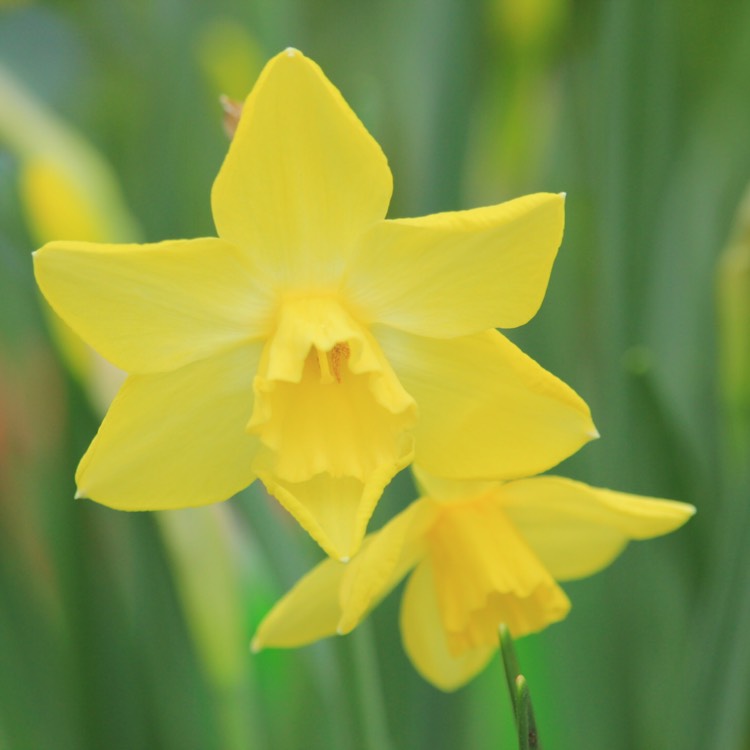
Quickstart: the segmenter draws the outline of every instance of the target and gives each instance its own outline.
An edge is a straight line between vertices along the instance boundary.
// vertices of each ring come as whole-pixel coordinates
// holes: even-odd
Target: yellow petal
[[[261,450],[254,466],[258,476],[266,486],[268,490],[295,518],[300,524],[331,557],[345,561],[351,559],[359,550],[368,523],[385,487],[399,468],[392,465],[387,465],[372,473],[365,483],[353,477],[333,477],[325,472],[308,480],[296,483],[285,481],[263,466],[268,454]]]
[[[496,650],[494,646],[482,646],[468,650],[457,657],[451,653],[441,621],[436,592],[432,567],[429,561],[425,560],[415,569],[407,583],[402,600],[400,618],[403,643],[408,656],[419,673],[435,686],[445,691],[452,691],[466,683],[483,669]]]
[[[338,625],[339,632],[348,633],[390,592],[426,552],[424,536],[436,514],[436,507],[431,501],[417,501],[395,517],[379,531],[368,536],[359,553],[347,567],[341,590],[341,619]]]
[[[125,371],[133,373],[150,373],[172,370],[236,344],[262,335],[268,330],[270,309],[266,293],[259,288],[248,260],[234,247],[218,239],[205,239],[165,242],[149,245],[113,245],[78,242],[51,242],[34,254],[35,276],[42,292],[57,314],[79,335],[108,360]]]
[[[514,327],[525,323],[537,312],[544,296],[553,262],[562,239],[564,220],[564,199],[561,195],[540,193],[523,197],[496,206],[378,223],[364,236],[347,272],[345,288],[352,301],[370,321],[384,323],[412,333],[437,337],[455,337],[498,327]]]
[[[573,390],[540,366],[495,330],[451,340],[427,339],[378,325],[373,331],[403,386],[417,402],[419,419],[414,431],[416,442],[415,462],[429,472],[446,478],[506,479],[533,475],[552,467],[598,435],[593,425],[588,407]]]
[[[289,49],[270,60],[245,104],[239,126],[213,188],[212,207],[219,236],[254,253],[272,278],[283,283],[301,283],[308,286],[337,280],[356,239],[369,225],[385,216],[392,189],[391,175],[382,151],[317,65],[299,52]]]
[[[560,581],[592,575],[612,562],[631,539],[645,539],[669,533],[684,524],[695,512],[694,507],[684,503],[644,497],[597,488],[559,477],[540,477],[508,483],[502,486],[500,493],[503,508],[554,577]]]
[[[130,376],[115,399],[97,435],[79,465],[76,477],[79,497],[86,497],[108,506],[124,510],[155,510],[203,505],[227,499],[253,481],[252,462],[258,446],[257,438],[247,434],[245,427],[253,405],[252,378],[260,355],[259,346],[245,346],[187,365],[174,372]]]
[[[427,472],[422,468],[414,464],[411,469],[420,494],[433,500],[442,503],[460,502],[484,494],[488,491],[497,487],[500,483],[496,481],[478,480],[448,479]]]
[[[320,564],[304,577],[278,602],[260,625],[253,643],[254,649],[268,646],[287,647],[302,645],[335,633],[344,634],[350,632],[398,583],[425,552],[422,536],[434,516],[434,505],[427,501],[412,504],[379,531],[368,536],[354,559],[347,564],[331,558]]]
[[[298,647],[335,634],[340,615],[339,594],[342,579],[347,565],[331,558],[325,560],[308,573],[285,595],[278,601],[259,625],[252,642],[252,649],[256,651],[268,647]]]

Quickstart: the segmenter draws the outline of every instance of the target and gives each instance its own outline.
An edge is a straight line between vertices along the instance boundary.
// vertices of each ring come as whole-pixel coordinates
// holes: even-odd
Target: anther
[[[350,349],[348,344],[343,341],[334,345],[331,350],[325,351],[315,348],[315,352],[319,371],[321,384],[326,385],[336,382],[340,384],[342,381],[342,370],[343,364],[349,359],[350,353]]]
[[[341,342],[336,344],[328,354],[328,359],[330,363],[330,370],[333,374],[337,382],[340,383],[342,379],[341,374],[342,363],[346,362],[349,358],[350,354],[350,348],[347,342]]]

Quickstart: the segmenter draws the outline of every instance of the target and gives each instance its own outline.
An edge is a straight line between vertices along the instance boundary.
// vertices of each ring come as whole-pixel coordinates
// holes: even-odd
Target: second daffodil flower
[[[549,469],[596,435],[587,407],[576,394],[492,329],[523,325],[539,308],[563,231],[564,201],[558,194],[536,194],[491,207],[414,219],[384,220],[392,189],[391,174],[382,151],[316,64],[292,48],[271,59],[245,103],[238,128],[212,190],[212,206],[218,237],[140,245],[112,245],[65,241],[49,243],[35,254],[35,274],[44,296],[67,323],[107,359],[130,374],[77,471],[78,495],[116,508],[132,510],[178,508],[225,500],[258,477],[331,556],[346,559],[356,552],[383,487],[416,457],[426,468],[450,476],[485,476],[500,463],[506,479]]]
[[[612,563],[630,539],[646,539],[667,533],[683,525],[694,513],[693,506],[677,502],[636,496],[593,487],[561,477],[545,476],[502,482],[446,480],[417,472],[424,495],[365,541],[360,554],[348,565],[328,559],[316,567],[276,604],[260,625],[252,648],[300,646],[330,635],[348,633],[412,570],[401,601],[401,631],[404,648],[418,672],[443,691],[456,689],[478,674],[499,646],[499,625],[505,623],[514,637],[524,636],[566,617],[571,604],[557,582],[589,576]]]

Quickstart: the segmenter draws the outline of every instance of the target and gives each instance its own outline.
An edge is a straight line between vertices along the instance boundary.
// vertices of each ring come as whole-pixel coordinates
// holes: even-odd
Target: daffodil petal
[[[632,539],[646,539],[669,533],[684,524],[696,512],[693,506],[683,503],[639,496],[592,487],[582,483],[558,477],[538,477],[504,484],[500,491],[503,508],[540,559],[557,580],[567,580],[588,576],[609,565]]]
[[[562,239],[564,220],[564,198],[556,194],[540,193],[519,198],[496,206],[409,219],[385,221],[375,225],[363,238],[346,274],[346,291],[367,318],[416,334],[438,337],[455,337],[498,327],[507,328],[524,324],[537,312],[545,294],[553,262]]]
[[[338,627],[339,632],[348,633],[390,592],[425,553],[424,535],[436,515],[435,505],[429,499],[413,503],[389,522],[379,531],[368,536],[359,553],[347,567],[341,589],[341,617]]]
[[[337,90],[313,61],[291,48],[270,60],[247,100],[227,157],[213,186],[212,203],[218,235],[254,254],[276,282],[299,282],[309,285],[336,281],[357,237],[368,227],[385,216],[392,189],[392,180],[385,156]]]
[[[530,476],[550,468],[579,449],[582,445],[598,435],[593,425],[588,407],[574,391],[523,353],[502,335],[494,331],[448,340],[424,338],[378,325],[373,331],[404,388],[417,401],[419,419],[414,431],[416,442],[415,462],[431,473],[447,478],[506,479]]]
[[[452,691],[464,685],[483,669],[496,650],[495,646],[482,646],[468,650],[456,657],[451,653],[442,624],[431,562],[425,560],[416,567],[406,584],[401,605],[400,619],[403,644],[407,654],[418,672],[427,680],[443,691]]]
[[[256,478],[251,467],[258,445],[257,437],[247,434],[245,427],[253,406],[252,378],[260,355],[260,345],[247,345],[185,366],[174,372],[130,376],[116,397],[95,438],[79,465],[76,477],[79,497],[85,497],[114,508],[125,510],[153,510],[197,506],[225,500],[251,483]]]
[[[480,480],[450,479],[432,474],[413,463],[411,468],[417,486],[421,495],[442,503],[460,502],[477,497],[497,487],[500,483],[496,481]]]
[[[270,324],[271,307],[266,292],[259,287],[249,260],[232,245],[214,238],[143,244],[112,245],[81,242],[50,242],[34,254],[35,276],[42,292],[54,310],[76,333],[113,364],[130,373],[151,373],[172,370],[247,340],[263,336]]]
[[[348,566],[344,563],[328,558],[319,564],[309,572],[286,594],[277,602],[259,625],[252,642],[252,649],[256,651],[268,647],[296,647],[308,644],[325,637],[336,634],[337,625],[341,612],[339,605],[339,592],[344,574]]]
[[[290,482],[284,480],[265,468],[265,453],[261,451],[255,465],[256,472],[269,491],[295,518],[300,524],[331,557],[345,561],[351,559],[359,549],[366,531],[367,524],[385,487],[401,467],[385,466],[374,472],[366,484],[353,477],[334,477],[325,472],[303,482]]]

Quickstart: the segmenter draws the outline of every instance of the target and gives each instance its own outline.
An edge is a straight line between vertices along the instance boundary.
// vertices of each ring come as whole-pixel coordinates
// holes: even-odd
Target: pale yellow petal
[[[451,653],[441,621],[432,567],[429,561],[425,560],[417,566],[407,582],[402,601],[400,618],[403,643],[407,654],[417,670],[423,677],[441,690],[452,691],[464,685],[484,668],[496,650],[495,646],[482,646],[468,650],[456,657]]]
[[[426,472],[420,465],[412,464],[412,471],[416,484],[421,496],[425,496],[441,503],[459,502],[475,498],[497,487],[500,483],[496,481],[456,479],[450,479]]]
[[[588,407],[573,390],[540,366],[499,333],[492,331],[450,340],[429,339],[379,326],[372,329],[405,390],[417,401],[419,420],[414,431],[416,442],[415,462],[429,472],[447,478],[506,479],[533,475],[552,467],[598,435],[593,425]]]
[[[203,505],[227,499],[254,481],[252,463],[258,447],[257,437],[247,434],[245,427],[253,406],[252,378],[260,355],[259,347],[248,345],[188,365],[173,372],[130,376],[115,399],[97,435],[80,463],[76,476],[78,495],[121,510],[154,510]]]
[[[596,488],[560,477],[540,477],[512,482],[502,486],[499,496],[504,509],[553,576],[559,580],[575,579],[593,574],[611,563],[631,539],[646,539],[665,534],[682,526],[695,512],[694,506],[683,503],[645,497]]]
[[[390,592],[426,552],[424,537],[436,515],[437,510],[434,504],[428,500],[414,502],[378,531],[368,536],[359,553],[347,567],[341,590],[341,601],[342,615],[338,627],[340,633],[348,633]]]
[[[368,536],[354,559],[348,563],[330,559],[319,565],[299,582],[286,596],[276,604],[259,628],[254,647],[302,645],[334,633],[344,634],[350,632],[399,582],[418,561],[425,551],[423,536],[435,514],[435,507],[429,500],[412,504],[379,531]]]
[[[545,294],[553,262],[562,239],[564,220],[564,199],[562,195],[541,193],[523,197],[496,206],[378,223],[364,236],[347,271],[345,288],[352,301],[370,321],[384,323],[412,333],[437,337],[451,337],[475,333],[491,328],[507,328],[524,324],[537,312]]]
[[[78,242],[51,242],[34,254],[35,275],[41,291],[57,314],[82,338],[113,364],[130,373],[150,373],[171,370],[264,334],[269,328],[271,309],[267,293],[258,286],[251,264],[235,247],[214,238],[144,244],[113,245]]]
[[[298,283],[306,286],[336,282],[357,237],[373,223],[384,218],[392,190],[391,176],[383,152],[317,65],[301,53],[290,49],[276,56],[266,66],[247,101],[228,154],[212,190],[212,207],[219,236],[250,251],[263,265],[270,278],[281,284]]]
[[[330,556],[339,560],[349,560],[357,553],[364,537],[368,523],[385,487],[401,467],[387,465],[372,473],[365,483],[353,477],[334,477],[325,472],[307,480],[295,483],[283,480],[265,466],[269,455],[262,450],[254,465],[257,474],[271,493]],[[408,463],[408,455],[404,460]]]
[[[337,625],[341,612],[339,604],[339,595],[341,584],[347,565],[329,558],[319,564],[309,572],[286,594],[277,602],[258,627],[252,642],[252,649],[256,651],[269,647],[296,647],[308,644],[325,637],[336,634]]]

